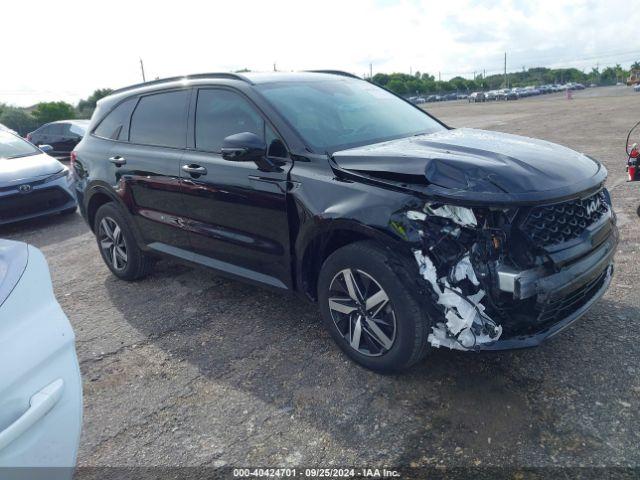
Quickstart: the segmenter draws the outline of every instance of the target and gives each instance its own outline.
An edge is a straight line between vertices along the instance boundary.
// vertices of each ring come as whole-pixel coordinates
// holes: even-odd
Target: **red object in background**
[[[75,163],[77,159],[77,152],[75,151],[71,151],[70,154],[70,169],[73,174],[75,171]]]
[[[633,158],[637,158],[640,156],[640,152],[634,147],[629,154],[630,157]]]
[[[634,165],[629,165],[628,167],[628,171],[629,181],[635,181],[637,167]]]

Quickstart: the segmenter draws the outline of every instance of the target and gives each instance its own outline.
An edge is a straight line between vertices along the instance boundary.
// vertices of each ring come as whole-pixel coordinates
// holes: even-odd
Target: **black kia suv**
[[[357,363],[379,371],[401,370],[420,360],[434,346],[462,350],[494,350],[534,346],[576,321],[604,294],[610,282],[618,236],[610,197],[604,186],[607,172],[599,162],[575,151],[540,140],[474,129],[451,129],[421,109],[382,88],[340,71],[255,74],[200,74],[145,83],[122,89],[99,101],[85,137],[71,155],[81,212],[97,237],[98,248],[109,269],[122,280],[138,280],[150,272],[154,257],[164,255],[209,267],[220,273],[282,291],[291,291],[319,304],[324,322],[341,349]]]

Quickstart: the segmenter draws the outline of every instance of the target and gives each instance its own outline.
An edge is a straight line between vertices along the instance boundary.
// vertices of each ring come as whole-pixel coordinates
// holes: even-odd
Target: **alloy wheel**
[[[331,281],[328,301],[330,312],[336,328],[354,350],[363,355],[370,356],[379,356],[384,354],[392,348],[396,337],[396,318],[387,293],[373,277],[361,270],[353,269],[344,269],[337,273]]]
[[[121,228],[113,218],[109,217],[105,217],[100,221],[98,235],[100,246],[105,257],[108,262],[115,270],[120,271],[125,269],[127,265],[127,250]]]

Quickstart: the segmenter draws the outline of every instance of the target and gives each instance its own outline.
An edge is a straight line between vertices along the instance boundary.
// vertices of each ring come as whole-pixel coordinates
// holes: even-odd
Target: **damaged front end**
[[[432,331],[428,338],[431,346],[463,350],[504,349],[534,346],[561,330],[578,318],[607,290],[612,272],[612,261],[617,243],[617,231],[608,193],[604,190],[584,198],[546,206],[503,208],[472,208],[433,202],[415,205],[395,214],[392,223],[396,231],[401,231],[410,244],[421,275],[439,318],[433,319]]]

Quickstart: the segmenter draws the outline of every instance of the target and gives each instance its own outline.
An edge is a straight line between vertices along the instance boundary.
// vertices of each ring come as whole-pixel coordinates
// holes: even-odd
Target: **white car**
[[[17,135],[17,133],[16,131],[11,129],[0,123],[0,130],[7,131],[16,135]]]
[[[26,478],[23,467],[52,468],[46,478],[71,479],[76,460],[82,421],[82,387],[79,367],[75,349],[74,333],[66,316],[55,299],[47,263],[42,253],[35,247],[19,242],[0,240],[0,470],[2,479]]]

